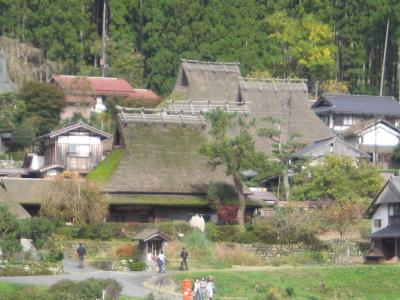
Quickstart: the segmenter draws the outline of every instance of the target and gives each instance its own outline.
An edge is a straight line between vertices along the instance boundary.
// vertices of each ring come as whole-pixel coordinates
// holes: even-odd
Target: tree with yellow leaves
[[[68,171],[65,171],[62,175],[58,176],[50,186],[48,190],[43,194],[42,203],[40,211],[41,214],[51,218],[56,218],[66,222],[71,222],[79,224],[87,224],[104,221],[108,210],[108,205],[104,196],[98,186],[93,182],[81,179],[77,173]]]

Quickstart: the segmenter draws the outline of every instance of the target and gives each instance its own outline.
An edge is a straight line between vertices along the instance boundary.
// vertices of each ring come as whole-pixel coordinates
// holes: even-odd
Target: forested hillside
[[[400,22],[400,2],[395,0],[222,0],[0,0],[0,34],[29,43],[43,50],[47,59],[63,63],[65,73],[93,75],[100,74],[99,64],[102,50],[101,36],[102,30],[103,1],[107,4],[107,75],[124,77],[136,86],[149,86],[164,94],[168,93],[173,86],[180,58],[222,61],[240,61],[243,74],[250,76],[303,77],[309,79],[312,87],[318,81],[336,80],[348,83],[350,92],[378,94],[383,57],[386,26],[390,19],[386,66],[384,95],[398,95],[399,88]]]

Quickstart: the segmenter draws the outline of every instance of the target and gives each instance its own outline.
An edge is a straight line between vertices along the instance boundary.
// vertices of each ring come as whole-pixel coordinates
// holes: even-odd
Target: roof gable
[[[300,157],[320,157],[320,156],[332,153],[348,156],[350,153],[354,157],[361,158],[365,158],[367,159],[371,157],[366,153],[358,149],[346,142],[336,137],[329,138],[316,141],[297,151],[296,155]],[[333,149],[330,148],[333,147]]]
[[[166,241],[170,240],[170,237],[166,234],[160,231],[159,228],[148,228],[135,235],[133,238],[135,240],[141,240],[145,242],[151,240],[156,239],[160,239]]]
[[[112,137],[113,136],[109,134],[96,128],[86,124],[81,121],[78,122],[73,124],[55,131],[51,132],[48,134],[38,137],[37,140],[40,140],[46,138],[53,138],[62,135],[66,134],[73,131],[79,131],[81,130],[88,131],[95,135],[99,136],[103,139],[108,139]]]
[[[365,213],[367,217],[372,217],[375,212],[379,206],[379,205],[383,204],[394,203],[399,203],[400,201],[400,176],[391,176],[381,190],[377,196],[372,202]]]

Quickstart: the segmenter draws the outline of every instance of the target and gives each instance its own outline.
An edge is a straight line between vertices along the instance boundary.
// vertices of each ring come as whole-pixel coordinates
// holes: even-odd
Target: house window
[[[354,124],[354,117],[352,116],[343,116],[343,125],[345,125],[350,126]]]
[[[382,220],[380,219],[374,219],[374,227],[379,228],[381,228],[382,224],[381,226],[382,221],[381,223]]]
[[[80,144],[69,144],[68,147],[68,153],[73,156],[82,157],[89,157],[90,153],[90,145]]]
[[[395,203],[393,204],[389,204],[389,226],[396,226],[394,227],[400,226],[400,203]]]

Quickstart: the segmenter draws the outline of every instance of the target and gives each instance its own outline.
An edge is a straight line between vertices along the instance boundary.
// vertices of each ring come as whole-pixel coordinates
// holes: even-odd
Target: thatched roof
[[[16,178],[9,178],[3,177],[2,179],[6,189],[0,188],[0,203],[2,203],[9,207],[10,211],[15,214],[19,218],[26,218],[31,217],[20,204],[33,204],[40,203],[41,197],[45,192],[51,180],[36,179]]]
[[[297,132],[302,134],[300,141],[306,144],[310,143],[314,141],[333,136],[333,134],[329,129],[311,109],[309,104],[307,88],[306,84],[301,80],[290,81],[286,80],[251,80],[241,79],[240,84],[240,100],[248,103],[251,114],[250,117],[256,118],[256,125],[253,132],[257,147],[269,153],[272,149],[272,143],[266,138],[261,138],[257,136],[257,130],[262,128],[274,126],[261,120],[267,117],[271,117],[280,122],[280,127],[283,132]]]
[[[8,74],[7,63],[5,58],[1,49],[0,50],[0,93],[14,92],[16,91],[16,87],[14,83],[11,80]]]
[[[126,150],[109,181],[104,187],[104,191],[109,192],[168,194],[205,194],[209,183],[214,182],[225,182],[232,183],[230,178],[226,176],[222,169],[211,170],[207,164],[207,157],[199,154],[200,145],[206,141],[208,129],[204,126],[192,124],[188,125],[174,124],[129,122],[129,123],[120,124],[119,129]]]
[[[238,98],[238,83],[240,79],[240,71],[238,63],[226,63],[206,62],[190,60],[182,60],[175,87],[175,91],[183,91],[187,92],[186,100],[205,100],[209,99],[216,100],[221,100],[236,101]]]
[[[53,180],[42,179],[20,178],[9,178],[3,177],[2,179],[4,182],[7,190],[1,189],[0,194],[0,198],[7,197],[17,203],[24,204],[37,204],[41,202],[41,198],[45,193],[52,181]]]

